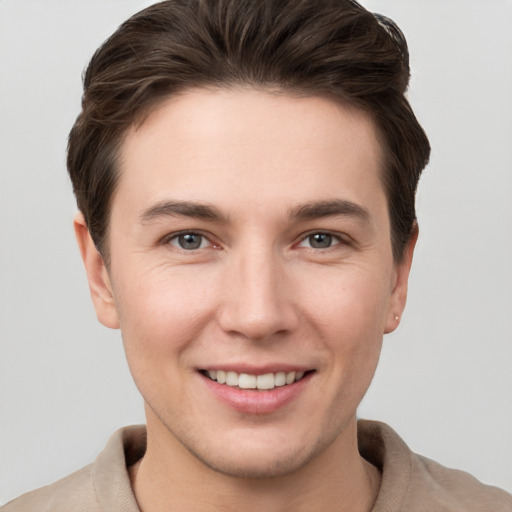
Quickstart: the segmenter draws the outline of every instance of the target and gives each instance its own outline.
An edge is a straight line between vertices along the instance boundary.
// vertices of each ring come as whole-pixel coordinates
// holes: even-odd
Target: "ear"
[[[411,232],[410,238],[405,248],[402,260],[395,265],[395,281],[393,290],[390,298],[388,311],[384,329],[384,335],[393,332],[398,326],[406,304],[408,285],[408,281],[411,268],[414,250],[418,237],[419,231],[417,223],[415,223]]]
[[[109,276],[103,259],[96,247],[91,237],[84,218],[80,211],[75,215],[74,222],[74,226],[75,234],[87,275],[91,296],[95,309],[98,320],[104,325],[114,329],[119,328],[119,322],[112,288]]]

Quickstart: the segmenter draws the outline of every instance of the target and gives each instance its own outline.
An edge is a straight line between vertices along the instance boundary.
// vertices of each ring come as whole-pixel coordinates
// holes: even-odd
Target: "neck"
[[[269,478],[242,478],[222,474],[207,467],[197,459],[172,436],[167,432],[163,439],[159,428],[153,429],[148,421],[148,446],[144,458],[129,469],[132,485],[141,512],[175,512],[185,510],[193,512],[234,511],[302,512],[314,510],[333,511],[370,512],[376,498],[380,482],[380,472],[360,456],[357,447],[357,435],[355,417],[335,441],[320,455],[295,472],[284,476]]]

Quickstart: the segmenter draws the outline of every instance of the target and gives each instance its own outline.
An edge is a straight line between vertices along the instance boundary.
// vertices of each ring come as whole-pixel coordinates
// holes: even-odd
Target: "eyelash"
[[[311,231],[300,236],[299,242],[295,244],[295,246],[307,248],[313,250],[324,251],[340,245],[349,245],[350,243],[346,238],[339,234],[336,234],[329,231]],[[184,231],[175,233],[163,239],[163,243],[167,244],[187,252],[193,252],[200,249],[204,249],[203,243],[206,241],[207,243],[215,248],[219,248],[220,247],[211,241],[208,236],[198,231]],[[174,240],[178,245],[180,237],[184,237],[186,236],[196,236],[201,238],[200,242],[198,247],[187,248],[173,244]],[[304,244],[311,240],[313,236],[322,236],[329,237],[331,243],[326,247],[312,247],[311,245],[305,246]]]

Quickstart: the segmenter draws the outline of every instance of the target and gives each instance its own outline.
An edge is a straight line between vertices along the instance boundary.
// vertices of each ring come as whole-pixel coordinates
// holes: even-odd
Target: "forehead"
[[[250,89],[230,90],[208,90],[198,89],[185,92],[166,101],[151,113],[140,126],[132,128],[127,135],[121,153],[121,173],[119,186],[114,199],[114,208],[118,197],[137,208],[148,207],[146,203],[174,199],[216,203],[226,208],[241,206],[246,211],[269,204],[281,206],[283,212],[292,209],[295,203],[336,198],[341,195],[356,202],[371,203],[375,195],[384,195],[381,179],[382,153],[373,121],[366,113],[325,97],[302,97]]]

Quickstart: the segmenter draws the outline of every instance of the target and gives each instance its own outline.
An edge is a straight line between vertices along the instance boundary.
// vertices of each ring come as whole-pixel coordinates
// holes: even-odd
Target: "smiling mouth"
[[[238,373],[233,371],[213,370],[202,370],[201,373],[206,377],[215,382],[234,388],[252,390],[270,390],[279,387],[287,386],[299,381],[313,371],[302,372],[304,371],[299,371],[268,373],[260,375],[254,375],[243,373]]]

